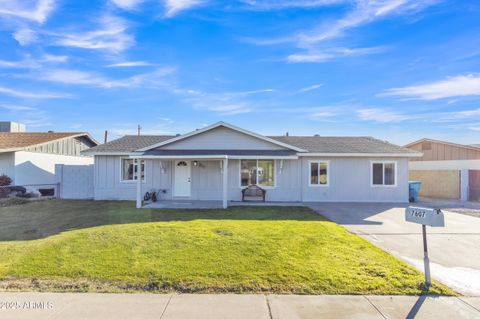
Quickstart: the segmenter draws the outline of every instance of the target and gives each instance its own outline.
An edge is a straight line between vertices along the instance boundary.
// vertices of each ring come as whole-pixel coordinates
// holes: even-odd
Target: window
[[[372,186],[396,186],[396,162],[372,162]]]
[[[130,181],[137,180],[137,160],[127,158],[123,158],[121,162],[122,164],[122,181]],[[146,180],[145,179],[145,162],[143,159],[141,162],[141,171],[142,181]]]
[[[311,161],[310,164],[310,186],[328,186],[328,161]]]
[[[257,185],[265,187],[275,187],[275,160],[241,160],[240,169],[240,174],[241,186]]]

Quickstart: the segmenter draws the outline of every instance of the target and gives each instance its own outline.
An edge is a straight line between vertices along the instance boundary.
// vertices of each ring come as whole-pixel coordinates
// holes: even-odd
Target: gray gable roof
[[[174,137],[176,136],[170,135],[139,135],[141,136],[133,135],[127,135],[117,139],[97,146],[89,149],[83,152],[83,154],[87,155],[90,153],[127,153],[132,152],[138,149],[162,142]]]
[[[370,137],[344,137],[322,136],[269,136],[269,138],[306,150],[312,153],[355,153],[378,154],[382,153],[399,154],[418,154],[418,152],[380,140]],[[171,139],[174,135],[129,135],[89,149],[83,152],[83,154],[96,153],[128,153]]]
[[[270,138],[301,148],[305,149],[312,153],[383,153],[406,154],[410,153],[415,154],[418,152],[384,141],[370,137],[346,137],[324,136],[269,136]]]

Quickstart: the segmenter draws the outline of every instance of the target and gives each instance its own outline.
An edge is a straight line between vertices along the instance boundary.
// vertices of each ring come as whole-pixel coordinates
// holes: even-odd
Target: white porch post
[[[142,169],[141,164],[141,160],[137,158],[138,159],[134,159],[134,161],[137,161],[137,170],[136,174],[137,178],[136,191],[136,208],[141,208],[142,206],[142,178],[141,173]]]
[[[225,157],[224,161],[223,159],[223,208],[227,208],[228,206],[228,157]]]

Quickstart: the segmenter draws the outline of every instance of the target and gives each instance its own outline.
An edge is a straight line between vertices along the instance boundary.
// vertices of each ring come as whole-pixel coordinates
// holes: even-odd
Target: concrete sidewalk
[[[253,318],[264,319],[281,318],[285,319],[302,318],[353,318],[357,319],[370,318],[437,318],[480,318],[480,297],[426,297],[404,296],[315,296],[285,295],[239,295],[147,294],[106,294],[84,293],[5,293],[0,293],[0,318],[64,318],[75,319],[98,318],[104,319],[113,318],[117,319],[154,318],[185,318],[214,319],[221,318],[246,319]]]

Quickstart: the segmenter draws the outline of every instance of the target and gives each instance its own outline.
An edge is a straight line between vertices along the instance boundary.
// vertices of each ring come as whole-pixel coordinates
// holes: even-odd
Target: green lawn
[[[131,202],[57,201],[52,200],[0,208],[0,289],[74,290],[81,291],[236,292],[263,292],[313,294],[422,294],[423,274],[334,223],[303,207],[232,207],[227,210],[185,210],[135,209]],[[452,294],[451,290],[435,282],[429,293]]]

